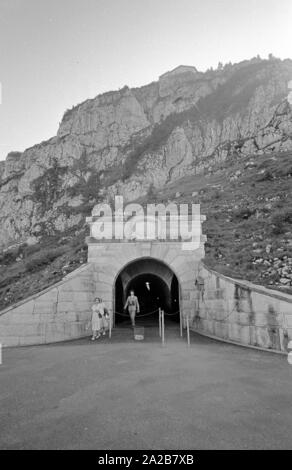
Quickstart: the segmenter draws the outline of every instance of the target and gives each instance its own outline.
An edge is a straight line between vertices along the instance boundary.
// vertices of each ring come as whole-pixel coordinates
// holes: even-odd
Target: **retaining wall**
[[[17,346],[50,343],[78,338],[86,336],[90,334],[86,328],[91,317],[91,308],[95,293],[94,290],[94,283],[90,265],[85,265],[66,276],[63,280],[49,288],[18,303],[0,312],[0,343],[4,346]]]
[[[272,350],[287,351],[288,342],[292,339],[292,296],[244,281],[232,279],[211,270],[201,263],[199,269],[199,274],[203,282],[201,289],[197,291],[197,299],[194,311],[193,326],[194,330],[222,339],[232,341],[246,345],[250,345]]]
[[[193,330],[221,339],[277,351],[287,351],[287,345],[292,339],[292,296],[249,283],[224,276],[208,268],[200,262],[197,272],[202,282],[201,289],[193,289],[190,295],[183,299],[183,315],[190,314]],[[43,291],[0,312],[0,343],[4,346],[18,346],[50,343],[84,337],[92,333],[86,329],[91,317],[91,307],[95,296],[99,293],[102,287],[99,283],[108,281],[104,274],[96,270],[96,263],[88,263],[65,277],[62,281]],[[185,265],[181,264],[183,274],[179,279],[180,283],[188,281],[186,287],[194,286],[194,281],[189,279]],[[102,293],[111,307],[113,278],[110,278],[108,299],[105,295],[107,291]]]

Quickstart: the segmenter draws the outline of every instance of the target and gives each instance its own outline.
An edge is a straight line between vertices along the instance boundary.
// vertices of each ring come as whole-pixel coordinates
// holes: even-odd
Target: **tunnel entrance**
[[[136,324],[146,326],[158,322],[158,311],[159,307],[165,311],[166,315],[166,321],[179,322],[180,318],[179,309],[179,284],[177,278],[171,269],[166,265],[160,261],[149,258],[134,261],[125,267],[119,274],[116,280],[114,297],[115,303],[115,324],[123,325],[130,324],[130,320],[128,314],[123,309],[127,298],[132,289],[138,298],[141,312],[136,314]]]

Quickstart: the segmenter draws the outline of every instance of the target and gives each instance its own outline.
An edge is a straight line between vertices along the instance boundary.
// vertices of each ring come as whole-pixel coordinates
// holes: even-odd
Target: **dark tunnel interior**
[[[173,274],[170,285],[159,275],[152,273],[143,273],[132,277],[124,289],[121,274],[117,277],[115,288],[115,299],[116,323],[128,323],[130,319],[117,313],[128,314],[123,309],[126,300],[132,289],[138,298],[141,312],[136,314],[136,324],[144,324],[158,320],[158,311],[159,307],[164,310],[166,314],[173,314],[165,316],[166,320],[179,322],[179,286],[176,276]],[[175,311],[178,314],[174,315]]]

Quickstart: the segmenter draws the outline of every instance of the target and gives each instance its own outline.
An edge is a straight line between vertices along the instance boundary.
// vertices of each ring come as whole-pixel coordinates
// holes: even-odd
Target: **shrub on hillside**
[[[19,245],[19,246],[12,248],[0,254],[0,262],[1,266],[3,263],[4,265],[9,264],[15,261],[17,257],[18,257],[23,253],[24,245]]]
[[[269,170],[265,170],[267,171],[263,171],[265,172],[261,174],[257,177],[257,181],[259,182],[271,180],[273,179],[273,175],[271,171]]]
[[[61,256],[65,253],[64,247],[59,247],[57,248],[44,250],[31,258],[25,261],[25,265],[26,271],[31,272],[36,270],[50,263],[60,256]]]
[[[292,224],[292,208],[288,207],[281,210],[273,216],[271,221],[273,226],[273,233],[276,234],[280,234],[285,232],[286,228],[286,226]]]
[[[238,220],[242,220],[247,219],[253,215],[254,215],[255,211],[255,209],[252,209],[248,207],[244,207],[246,208],[240,208],[237,210],[233,212],[233,217]]]

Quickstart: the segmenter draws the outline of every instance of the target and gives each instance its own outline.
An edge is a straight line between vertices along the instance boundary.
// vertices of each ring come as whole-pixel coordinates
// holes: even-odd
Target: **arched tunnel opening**
[[[124,311],[124,306],[127,298],[130,294],[130,291],[133,290],[138,299],[140,307],[140,312],[136,314],[136,325],[149,325],[154,323],[158,323],[158,308],[165,310],[165,321],[170,321],[179,323],[180,316],[179,311],[179,284],[177,278],[171,269],[163,263],[154,259],[141,259],[133,262],[126,266],[119,274],[116,280],[115,287],[115,324],[130,324],[130,319],[127,311]]]

